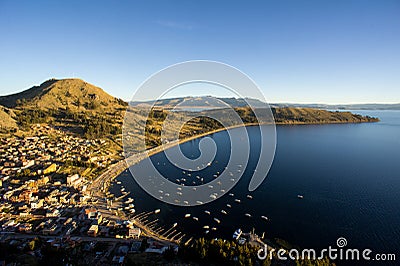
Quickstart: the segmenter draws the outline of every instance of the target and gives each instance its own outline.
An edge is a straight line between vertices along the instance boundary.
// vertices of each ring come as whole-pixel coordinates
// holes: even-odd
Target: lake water
[[[246,231],[254,229],[260,236],[264,231],[266,238],[280,238],[303,248],[325,248],[330,245],[335,246],[337,237],[345,237],[350,248],[371,248],[376,252],[397,253],[400,248],[400,111],[352,111],[354,112],[379,117],[382,121],[377,123],[318,125],[277,126],[277,147],[275,159],[268,176],[257,190],[251,193],[252,199],[246,198],[249,179],[255,165],[255,159],[260,138],[257,127],[248,127],[252,150],[249,163],[243,177],[233,189],[234,197],[227,195],[206,205],[195,207],[180,207],[168,205],[157,200],[146,194],[136,183],[130,174],[125,172],[117,178],[132,194],[137,212],[161,209],[161,213],[152,215],[149,219],[159,219],[161,225],[170,226],[177,221],[179,229],[188,234],[199,236],[205,235],[204,224],[218,229],[209,233],[210,237],[219,236],[229,238],[238,227]],[[217,144],[218,150],[214,163],[198,174],[205,177],[204,182],[208,182],[217,171],[222,171],[228,160],[230,147],[226,131],[211,135]],[[164,154],[160,153],[151,158],[161,172],[173,180],[185,176],[180,170],[169,164]],[[180,145],[184,154],[194,158],[199,155],[199,138]],[[183,217],[187,213],[199,218],[199,221]],[[269,217],[270,221],[261,220],[262,215]],[[297,194],[305,195],[303,199],[298,199]],[[218,225],[213,218],[217,218],[222,222]],[[111,189],[117,194],[117,186]],[[245,216],[245,212],[251,214],[251,218]],[[205,210],[211,211],[211,215],[204,213]],[[240,199],[242,203],[237,203],[234,199]],[[228,214],[220,213],[223,208]],[[186,176],[188,182],[192,180]],[[230,204],[231,208],[225,205]]]

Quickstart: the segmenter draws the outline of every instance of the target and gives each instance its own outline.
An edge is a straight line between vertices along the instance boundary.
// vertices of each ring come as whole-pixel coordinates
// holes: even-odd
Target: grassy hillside
[[[372,122],[376,122],[380,120],[378,119],[367,116],[363,116],[349,112],[334,112],[325,110],[309,108],[300,108],[288,107],[286,108],[274,108],[272,109],[276,123],[279,124],[311,124],[334,123],[351,123]]]
[[[17,123],[15,119],[16,117],[15,113],[10,109],[0,106],[0,122],[1,120],[0,128],[0,132],[6,131],[13,130],[17,128]]]
[[[72,111],[108,110],[122,107],[125,103],[123,101],[108,94],[100,88],[95,86],[80,79],[64,79],[60,80],[52,79],[42,83],[41,85],[33,87],[20,93],[0,97],[0,105],[12,108],[21,109],[29,109],[56,110],[60,109],[64,110],[68,109]]]
[[[104,137],[121,133],[122,122],[127,104],[123,101],[108,94],[100,88],[79,79],[64,79],[60,80],[52,79],[19,93],[0,97],[0,104],[12,108],[15,120],[13,125],[18,127],[23,130],[29,130],[30,125],[37,123],[46,123],[73,133],[81,135],[88,138]]]

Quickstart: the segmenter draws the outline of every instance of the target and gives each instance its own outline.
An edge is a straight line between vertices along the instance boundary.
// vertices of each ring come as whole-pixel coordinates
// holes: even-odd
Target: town
[[[14,136],[1,139],[0,154],[0,240],[3,250],[13,247],[17,250],[29,250],[33,257],[41,258],[44,252],[56,252],[62,250],[79,250],[80,255],[85,258],[85,263],[104,263],[118,265],[124,264],[128,253],[133,253],[141,251],[161,254],[171,247],[175,253],[177,248],[176,243],[162,239],[152,238],[151,230],[140,224],[140,219],[133,220],[133,215],[126,215],[121,210],[122,203],[115,200],[114,207],[109,205],[110,200],[103,200],[107,193],[99,193],[91,180],[102,174],[107,176],[110,166],[119,164],[121,156],[115,149],[110,149],[108,140],[98,139],[85,140],[47,125],[32,125],[32,136]],[[130,197],[129,213],[134,214],[132,200]]]

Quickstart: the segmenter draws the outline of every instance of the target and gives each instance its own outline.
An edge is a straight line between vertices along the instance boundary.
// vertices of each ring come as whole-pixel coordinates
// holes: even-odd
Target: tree
[[[149,245],[147,241],[147,238],[144,238],[141,243],[141,245],[139,249],[142,253],[143,252],[147,249]]]

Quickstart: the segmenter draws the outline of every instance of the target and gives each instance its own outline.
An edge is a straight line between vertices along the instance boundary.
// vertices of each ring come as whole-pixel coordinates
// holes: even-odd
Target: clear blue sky
[[[400,1],[379,0],[341,1],[133,1],[0,1],[0,96],[23,90],[38,84],[49,78],[78,77],[101,87],[114,96],[130,99],[135,89],[151,74],[171,64],[194,59],[206,59],[220,61],[234,66],[245,72],[259,84],[269,102],[310,102],[331,103],[400,102]]]

